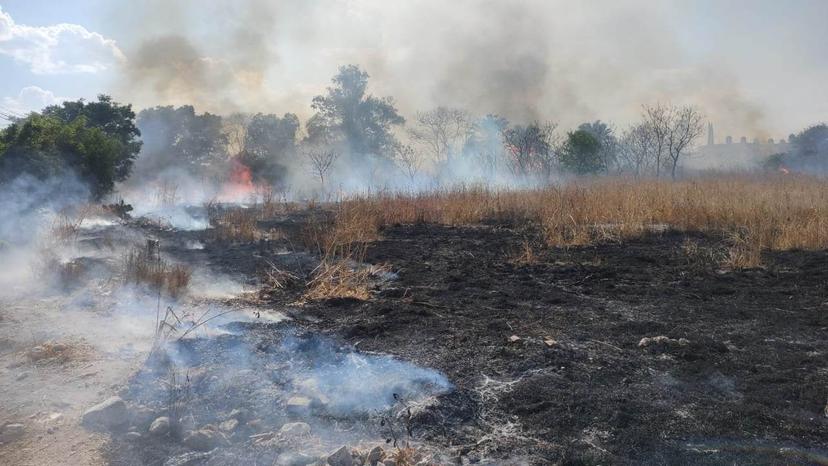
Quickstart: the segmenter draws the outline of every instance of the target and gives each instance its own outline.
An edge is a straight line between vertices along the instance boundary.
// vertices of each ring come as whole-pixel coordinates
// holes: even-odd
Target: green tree
[[[137,124],[144,137],[144,147],[141,165],[141,170],[158,170],[168,167],[182,167],[194,173],[205,172],[215,164],[226,161],[227,136],[224,130],[221,117],[210,113],[196,114],[192,106],[187,105],[176,108],[172,106],[163,106],[142,110],[138,115]]]
[[[282,117],[270,114],[257,114],[252,116],[246,126],[243,148],[239,155],[240,161],[250,168],[253,175],[258,181],[265,181],[271,183],[277,183],[283,178],[288,160],[296,154],[296,136],[300,126],[299,118],[294,114],[287,113]]]
[[[85,118],[86,126],[99,129],[108,137],[114,138],[120,145],[118,154],[114,163],[114,181],[122,181],[129,176],[134,161],[141,149],[142,143],[140,139],[141,133],[136,125],[135,120],[136,116],[130,104],[122,105],[116,102],[109,96],[103,94],[98,96],[98,101],[88,102],[83,99],[75,101],[68,101],[61,104],[46,107],[42,113],[45,117],[56,118],[64,123],[71,123],[81,117]]]
[[[369,75],[356,65],[348,65],[340,68],[338,73],[332,80],[332,86],[327,88],[326,94],[314,97],[312,107],[316,112],[307,122],[308,142],[315,145],[344,144],[352,155],[367,155],[390,156],[396,144],[396,140],[391,132],[392,126],[404,124],[405,120],[399,114],[391,97],[379,98],[366,93]]]
[[[793,163],[797,166],[810,169],[819,168],[823,169],[828,168],[828,125],[824,124],[818,124],[808,128],[795,135],[791,136],[790,140],[792,147],[791,155]]]
[[[115,182],[119,180],[118,165],[122,160],[123,146],[120,140],[99,127],[91,125],[85,116],[78,116],[66,123],[57,117],[33,114],[26,118],[15,122],[0,132],[0,182],[7,182],[25,173],[41,179],[56,177],[72,173],[88,184],[93,195],[98,198],[111,191]]]
[[[568,133],[567,138],[560,156],[560,161],[563,168],[571,172],[579,175],[594,174],[603,170],[603,160],[601,156],[601,144],[599,140],[588,131],[580,129],[573,132]]]

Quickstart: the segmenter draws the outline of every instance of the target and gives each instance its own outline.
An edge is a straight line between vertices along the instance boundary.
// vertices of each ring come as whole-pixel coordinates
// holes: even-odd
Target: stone
[[[311,428],[309,424],[302,422],[294,422],[292,423],[287,423],[282,426],[279,432],[283,436],[291,438],[306,436],[310,434]]]
[[[310,398],[302,396],[294,396],[287,400],[286,409],[289,414],[298,415],[304,415],[308,413],[311,409],[312,401]]]
[[[690,341],[684,338],[674,339],[661,335],[662,336],[649,337],[645,337],[640,340],[638,344],[639,347],[644,348],[651,346],[667,346],[671,347],[686,346],[690,344]]]
[[[305,466],[316,462],[317,458],[302,453],[292,452],[286,452],[279,455],[275,463],[275,466]]]
[[[239,421],[236,419],[229,419],[219,424],[219,430],[226,432],[231,432],[235,431],[239,424]]]
[[[88,409],[82,416],[82,424],[88,428],[107,428],[112,429],[123,425],[127,423],[129,419],[128,411],[125,403],[120,397],[114,396]]]
[[[545,338],[543,341],[546,346],[551,348],[556,346],[558,345],[558,341],[554,339],[550,338]]]
[[[20,423],[13,423],[4,425],[0,431],[0,439],[3,443],[7,443],[18,439],[22,437],[25,433],[25,426]]]
[[[333,466],[354,466],[354,462],[350,450],[347,446],[343,446],[327,456],[326,461],[328,465]]]
[[[209,451],[218,446],[221,445],[227,444],[227,441],[223,434],[212,429],[203,428],[196,431],[192,431],[184,437],[183,443],[188,447],[194,450],[203,451]]]
[[[131,431],[132,432],[127,432],[124,436],[124,437],[127,441],[134,442],[140,440],[142,436],[139,432]]]
[[[508,339],[510,343],[516,343],[521,341],[521,339],[520,337],[516,335],[512,335]]]
[[[385,453],[382,447],[376,446],[368,453],[367,457],[367,461],[369,465],[374,466],[385,457]]]
[[[168,434],[170,431],[170,421],[169,417],[161,416],[154,420],[151,424],[148,430],[150,434],[158,436],[162,436]]]

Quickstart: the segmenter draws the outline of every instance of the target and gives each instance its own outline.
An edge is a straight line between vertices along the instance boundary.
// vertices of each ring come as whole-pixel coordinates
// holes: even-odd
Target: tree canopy
[[[344,144],[346,149],[353,155],[367,155],[390,156],[397,142],[391,132],[392,126],[404,124],[405,120],[399,114],[391,97],[378,98],[367,93],[369,74],[355,65],[348,65],[340,68],[338,73],[332,80],[333,85],[327,88],[326,94],[313,97],[312,106],[316,113],[307,122],[308,141],[313,144]]]
[[[563,168],[578,175],[596,174],[604,169],[604,162],[601,155],[601,143],[591,132],[584,129],[579,129],[575,131],[568,133],[566,141],[560,155],[560,161]]]
[[[47,116],[35,113],[24,119],[14,122],[0,133],[0,181],[6,182],[26,173],[41,179],[55,178],[67,175],[75,175],[88,184],[93,195],[99,197],[111,191],[115,182],[125,178],[121,175],[124,168],[124,148],[120,138],[109,134],[99,127],[90,124],[86,116],[79,114],[66,123],[56,116]]]
[[[227,137],[224,131],[221,117],[209,113],[197,114],[192,106],[187,105],[182,107],[163,106],[142,110],[138,115],[137,124],[144,136],[143,167],[155,169],[171,166],[184,167],[195,172],[205,172],[214,162],[226,160],[226,151]]]

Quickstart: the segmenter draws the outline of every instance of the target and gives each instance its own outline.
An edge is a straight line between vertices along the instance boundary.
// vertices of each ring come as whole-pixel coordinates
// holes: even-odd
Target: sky
[[[22,114],[65,99],[92,98],[103,92],[141,108],[157,105],[195,104],[197,110],[225,114],[237,111],[309,114],[312,96],[322,93],[341,64],[358,63],[371,74],[370,93],[394,97],[404,117],[440,105],[459,107],[479,115],[496,113],[517,121],[551,120],[568,129],[584,121],[605,120],[620,128],[637,121],[643,104],[666,102],[699,106],[715,126],[719,141],[726,135],[780,138],[828,118],[828,53],[828,0],[674,0],[597,0],[581,2],[562,0],[238,0],[62,0],[0,0],[0,110]]]

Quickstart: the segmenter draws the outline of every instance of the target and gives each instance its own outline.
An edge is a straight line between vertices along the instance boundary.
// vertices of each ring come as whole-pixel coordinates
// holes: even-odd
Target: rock
[[[229,419],[219,424],[219,429],[222,431],[227,432],[231,432],[235,431],[239,424],[239,421],[236,419]]]
[[[148,430],[150,434],[158,436],[162,436],[167,434],[170,430],[170,421],[169,417],[161,416],[154,420],[151,424]]]
[[[128,411],[125,403],[120,397],[114,396],[97,405],[90,408],[82,415],[82,424],[88,428],[113,428],[121,426],[128,422]]]
[[[227,443],[227,441],[223,434],[212,429],[204,428],[194,431],[193,431],[186,435],[183,442],[189,448],[200,451],[209,451],[216,447]]]
[[[4,425],[0,431],[0,441],[6,443],[11,442],[20,438],[25,434],[25,426],[20,423],[12,423]]]
[[[17,382],[18,381],[20,381],[28,377],[30,374],[31,373],[25,371],[21,373],[16,377]]]
[[[275,466],[305,466],[314,463],[317,459],[308,455],[302,453],[290,452],[286,452],[279,455],[275,463]]]
[[[253,430],[253,431],[257,431],[261,430],[264,424],[262,420],[258,419],[254,419],[247,422],[247,427]]]
[[[142,436],[139,432],[131,431],[132,432],[127,432],[124,436],[125,440],[129,441],[130,442],[134,442],[140,440]]]
[[[283,436],[291,438],[306,436],[310,434],[311,428],[309,424],[302,422],[294,422],[290,423],[284,424],[281,428],[279,432]]]
[[[677,339],[673,339],[666,336],[660,335],[662,336],[649,337],[645,337],[640,340],[638,344],[639,347],[644,348],[651,346],[667,346],[671,347],[686,346],[690,345],[690,341],[684,338]]]
[[[516,335],[512,335],[508,339],[510,343],[516,343],[521,341],[521,339],[520,337]]]
[[[310,410],[312,402],[310,398],[302,396],[294,396],[287,400],[286,409],[289,414],[298,415],[303,415],[307,414]]]
[[[546,346],[551,348],[556,346],[558,345],[558,341],[554,339],[550,338],[545,338],[543,341]]]
[[[350,449],[346,446],[343,446],[331,454],[330,453],[326,459],[327,464],[331,466],[353,466],[354,464]]]
[[[382,447],[376,446],[368,453],[367,457],[367,461],[369,465],[374,466],[385,457],[385,453]]]

